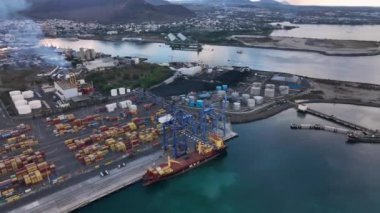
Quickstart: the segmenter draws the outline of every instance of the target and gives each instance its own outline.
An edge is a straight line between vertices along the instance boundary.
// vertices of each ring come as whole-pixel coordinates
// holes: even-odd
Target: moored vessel
[[[154,183],[165,180],[174,176],[184,173],[205,163],[225,153],[227,147],[219,136],[215,135],[210,135],[211,144],[207,144],[203,142],[197,142],[196,146],[196,150],[186,155],[175,160],[171,159],[168,155],[168,162],[155,167],[149,168],[143,177],[143,185],[147,186]]]

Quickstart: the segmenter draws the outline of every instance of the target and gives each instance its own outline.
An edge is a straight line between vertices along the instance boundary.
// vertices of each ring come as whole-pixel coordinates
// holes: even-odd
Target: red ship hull
[[[226,148],[228,147],[225,147],[219,150],[215,150],[205,155],[201,155],[195,152],[189,154],[179,159],[175,160],[180,163],[173,163],[170,167],[174,170],[170,174],[166,174],[162,175],[154,174],[149,171],[147,171],[145,175],[143,177],[143,185],[146,186],[165,180],[184,173],[201,165],[213,159],[226,153]],[[167,166],[167,164],[162,164],[161,167],[163,167]]]

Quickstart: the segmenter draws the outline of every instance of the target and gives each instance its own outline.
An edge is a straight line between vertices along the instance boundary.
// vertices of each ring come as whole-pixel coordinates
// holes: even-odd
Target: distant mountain
[[[163,0],[145,0],[146,2],[150,4],[158,6],[156,5],[167,5],[171,4],[170,2]]]
[[[134,22],[155,21],[157,22],[172,21],[194,16],[195,14],[191,11],[183,6],[177,5],[161,0],[80,0],[27,0],[31,3],[31,7],[24,13],[32,18],[50,19],[54,18],[59,19],[64,19],[88,22],[96,21],[102,23],[117,23]]]

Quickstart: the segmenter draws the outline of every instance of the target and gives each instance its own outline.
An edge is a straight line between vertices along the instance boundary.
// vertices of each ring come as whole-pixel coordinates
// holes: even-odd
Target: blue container
[[[227,91],[228,87],[228,85],[223,85],[222,88],[224,91]]]
[[[216,86],[216,90],[218,91],[222,90],[222,87],[220,86]]]
[[[196,104],[198,108],[203,108],[204,104],[203,100],[197,100],[197,103]]]
[[[195,105],[195,102],[192,100],[189,101],[189,106],[192,107],[196,106]]]

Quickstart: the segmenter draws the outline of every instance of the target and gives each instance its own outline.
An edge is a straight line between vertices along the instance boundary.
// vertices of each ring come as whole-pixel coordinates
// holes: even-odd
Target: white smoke
[[[20,12],[27,10],[31,5],[27,0],[0,0],[0,26],[8,26],[5,28],[13,28],[5,33],[12,36],[13,36],[14,40],[7,43],[8,47],[15,49],[10,54],[14,60],[19,61],[26,58],[19,57],[22,55],[28,55],[28,54],[40,57],[47,63],[53,65],[58,65],[62,66],[67,65],[67,61],[53,49],[48,48],[44,47],[39,47],[39,42],[44,36],[43,32],[40,25],[31,19],[28,18],[21,15]]]
[[[0,0],[0,19],[6,19],[13,16],[18,15],[19,12],[26,9],[30,6],[29,3],[24,0]]]

